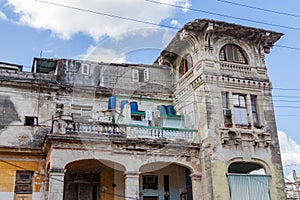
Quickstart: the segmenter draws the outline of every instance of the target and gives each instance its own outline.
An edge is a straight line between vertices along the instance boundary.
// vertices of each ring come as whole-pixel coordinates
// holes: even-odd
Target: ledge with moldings
[[[262,129],[253,130],[253,129],[233,128],[221,128],[218,130],[221,143],[221,144],[226,145],[241,145],[244,143],[242,142],[247,142],[251,144],[252,146],[257,147],[261,147],[268,148],[272,140],[271,139],[270,133]]]

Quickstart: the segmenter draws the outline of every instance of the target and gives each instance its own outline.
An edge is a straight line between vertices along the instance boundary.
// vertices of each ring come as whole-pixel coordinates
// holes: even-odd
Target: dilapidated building
[[[53,200],[66,199],[104,200],[115,199],[173,200],[249,199],[285,199],[282,167],[271,93],[272,89],[264,59],[272,46],[283,35],[276,32],[205,19],[198,19],[186,24],[177,34],[152,65],[100,63],[68,59],[54,59],[34,58],[32,72],[23,72],[5,69],[0,70],[1,87],[0,104],[2,112],[0,125],[0,174],[2,178],[0,185],[0,195],[6,199],[49,199]]]

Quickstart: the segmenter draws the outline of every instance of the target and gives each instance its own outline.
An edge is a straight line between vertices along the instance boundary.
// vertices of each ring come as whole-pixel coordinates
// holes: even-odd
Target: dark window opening
[[[188,72],[193,66],[192,56],[190,54],[186,54],[182,59],[180,65],[179,72],[181,76]]]
[[[230,165],[228,169],[228,173],[248,174],[265,174],[265,170],[263,166],[257,163],[247,162],[236,162],[231,164]]]
[[[191,177],[190,178],[191,173],[189,169],[185,168],[184,170],[185,176],[185,182],[186,188],[186,192],[181,194],[181,198],[187,200],[193,200],[192,190],[192,186]]]
[[[264,167],[260,164],[252,162],[236,162],[231,164],[228,168],[228,172],[227,176],[229,185],[231,199],[251,199],[270,200],[270,181],[271,175],[266,175]]]
[[[257,110],[257,96],[251,95],[251,104],[252,114],[253,120],[253,124],[255,127],[259,127],[259,122]]]
[[[170,176],[166,175],[164,177],[164,200],[170,200],[170,190],[169,181],[169,177]]]
[[[38,117],[30,116],[25,116],[25,125],[28,126],[38,125]]]
[[[220,52],[219,57],[220,61],[226,61],[231,62],[244,64],[248,64],[245,54],[242,48],[236,45],[232,44],[228,44],[223,47],[222,48]]]
[[[142,121],[142,115],[131,115],[131,119],[135,121]]]
[[[232,124],[232,116],[230,108],[229,110],[228,96],[228,92],[222,92],[222,105],[223,109],[224,121],[225,126],[231,126]]]
[[[32,192],[33,172],[34,173],[33,171],[16,171],[15,189],[15,193],[18,194],[31,194]]]
[[[150,175],[146,175],[144,176],[143,177],[143,189],[149,189],[158,190],[158,176]]]
[[[145,82],[149,81],[149,70],[148,68],[146,69],[132,69],[132,81],[137,82]]]

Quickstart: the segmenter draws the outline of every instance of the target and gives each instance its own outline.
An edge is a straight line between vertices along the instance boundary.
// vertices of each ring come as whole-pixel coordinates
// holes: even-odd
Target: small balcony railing
[[[197,130],[191,129],[183,129],[164,127],[159,127],[141,126],[131,126],[136,134],[138,138],[164,138],[173,140],[177,139],[181,139],[189,141],[194,141],[194,140],[196,136]]]
[[[53,125],[52,134],[58,134],[69,135],[84,134],[87,136],[117,136],[127,138],[151,138],[153,139],[158,138],[162,138],[170,140],[183,140],[191,142],[194,142],[196,138],[196,133],[199,131],[192,129],[183,129],[164,127],[157,127],[136,125],[126,124],[119,124],[99,122],[77,121],[67,120],[63,120],[54,120]]]
[[[251,66],[247,65],[234,63],[226,62],[219,62],[220,64],[220,68],[221,72],[226,73],[232,73],[234,72],[244,74],[251,74]]]

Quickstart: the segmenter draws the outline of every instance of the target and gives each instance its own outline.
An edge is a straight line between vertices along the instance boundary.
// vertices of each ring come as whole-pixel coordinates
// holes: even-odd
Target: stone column
[[[64,184],[64,177],[65,169],[51,169],[49,173],[49,187],[48,200],[63,200]]]
[[[203,195],[202,189],[201,178],[201,174],[196,174],[194,173],[190,175],[192,183],[192,190],[193,196],[193,200],[198,200],[202,199],[202,193]]]
[[[253,121],[252,108],[251,99],[251,95],[248,93],[246,96],[246,105],[248,117],[248,121],[251,125],[251,127],[254,127]]]
[[[232,99],[233,97],[231,96],[233,96],[231,91],[229,91],[228,94],[228,107],[231,111],[231,115],[232,127],[235,127],[234,111],[234,107],[232,102],[233,100]]]
[[[139,200],[140,196],[139,185],[139,178],[140,172],[136,171],[129,171],[125,172],[125,199],[128,200]]]

